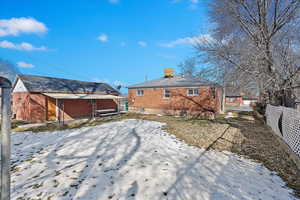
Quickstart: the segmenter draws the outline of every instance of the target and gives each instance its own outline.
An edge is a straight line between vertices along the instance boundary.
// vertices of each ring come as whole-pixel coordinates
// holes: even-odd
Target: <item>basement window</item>
[[[190,96],[199,96],[199,89],[197,88],[191,88],[193,89],[188,89],[187,91],[187,95]]]
[[[163,95],[164,99],[169,99],[171,97],[171,93],[169,89],[164,89],[164,94]]]
[[[137,96],[143,96],[144,94],[144,90],[137,90],[136,94],[137,92]]]

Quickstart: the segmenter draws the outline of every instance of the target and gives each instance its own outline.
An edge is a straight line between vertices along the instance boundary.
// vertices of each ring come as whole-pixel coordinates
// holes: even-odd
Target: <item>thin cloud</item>
[[[11,42],[6,40],[2,41],[0,41],[0,48],[13,49],[13,50],[28,51],[43,51],[47,50],[47,47],[44,46],[36,47],[29,43],[25,42],[24,42],[17,44]]]
[[[33,64],[25,63],[27,62],[19,61],[21,62],[17,62],[17,65],[22,68],[32,68],[35,66]]]
[[[97,39],[98,40],[101,42],[106,43],[104,42],[108,42],[108,36],[106,34],[102,34],[98,36]]]
[[[180,45],[194,45],[198,43],[204,43],[209,42],[214,40],[211,35],[208,34],[204,34],[199,36],[194,37],[190,37],[180,38],[176,40],[170,42],[164,43],[160,43],[159,46],[167,48],[173,48]]]
[[[146,47],[148,45],[147,42],[143,41],[139,41],[138,44],[139,46]]]
[[[21,17],[21,18],[1,19],[0,20],[0,37],[9,36],[17,36],[24,33],[25,34],[41,34],[46,33],[48,29],[47,28],[45,24],[36,20],[36,19],[30,17],[26,18],[27,17]]]

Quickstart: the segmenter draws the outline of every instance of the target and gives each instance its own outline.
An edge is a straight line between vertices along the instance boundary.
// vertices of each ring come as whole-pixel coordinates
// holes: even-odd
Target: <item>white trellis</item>
[[[292,150],[294,152],[300,157],[300,110],[299,110],[283,107],[274,106],[268,105],[266,111],[267,124],[272,128],[272,130],[286,142]]]

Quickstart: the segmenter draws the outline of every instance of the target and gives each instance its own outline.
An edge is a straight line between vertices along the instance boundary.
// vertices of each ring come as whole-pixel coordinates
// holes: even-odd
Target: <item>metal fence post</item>
[[[10,137],[11,131],[11,84],[9,80],[5,78],[1,77],[0,78],[0,86],[2,89],[1,110],[1,195],[1,200],[9,200],[10,198],[10,165],[11,145],[11,141]]]

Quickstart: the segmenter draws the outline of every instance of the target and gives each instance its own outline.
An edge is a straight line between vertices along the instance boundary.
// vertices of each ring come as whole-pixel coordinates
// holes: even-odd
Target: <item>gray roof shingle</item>
[[[175,87],[213,87],[220,86],[215,83],[197,77],[186,75],[175,75],[174,77],[166,78],[161,78],[149,81],[142,83],[129,86],[128,87],[129,89],[144,88],[156,88]]]
[[[115,89],[105,83],[87,82],[83,81],[73,80],[58,78],[40,76],[28,75],[17,75],[17,79],[21,79],[28,91],[33,92],[45,92],[49,93],[53,92],[64,93],[94,93],[119,94],[119,92]]]

